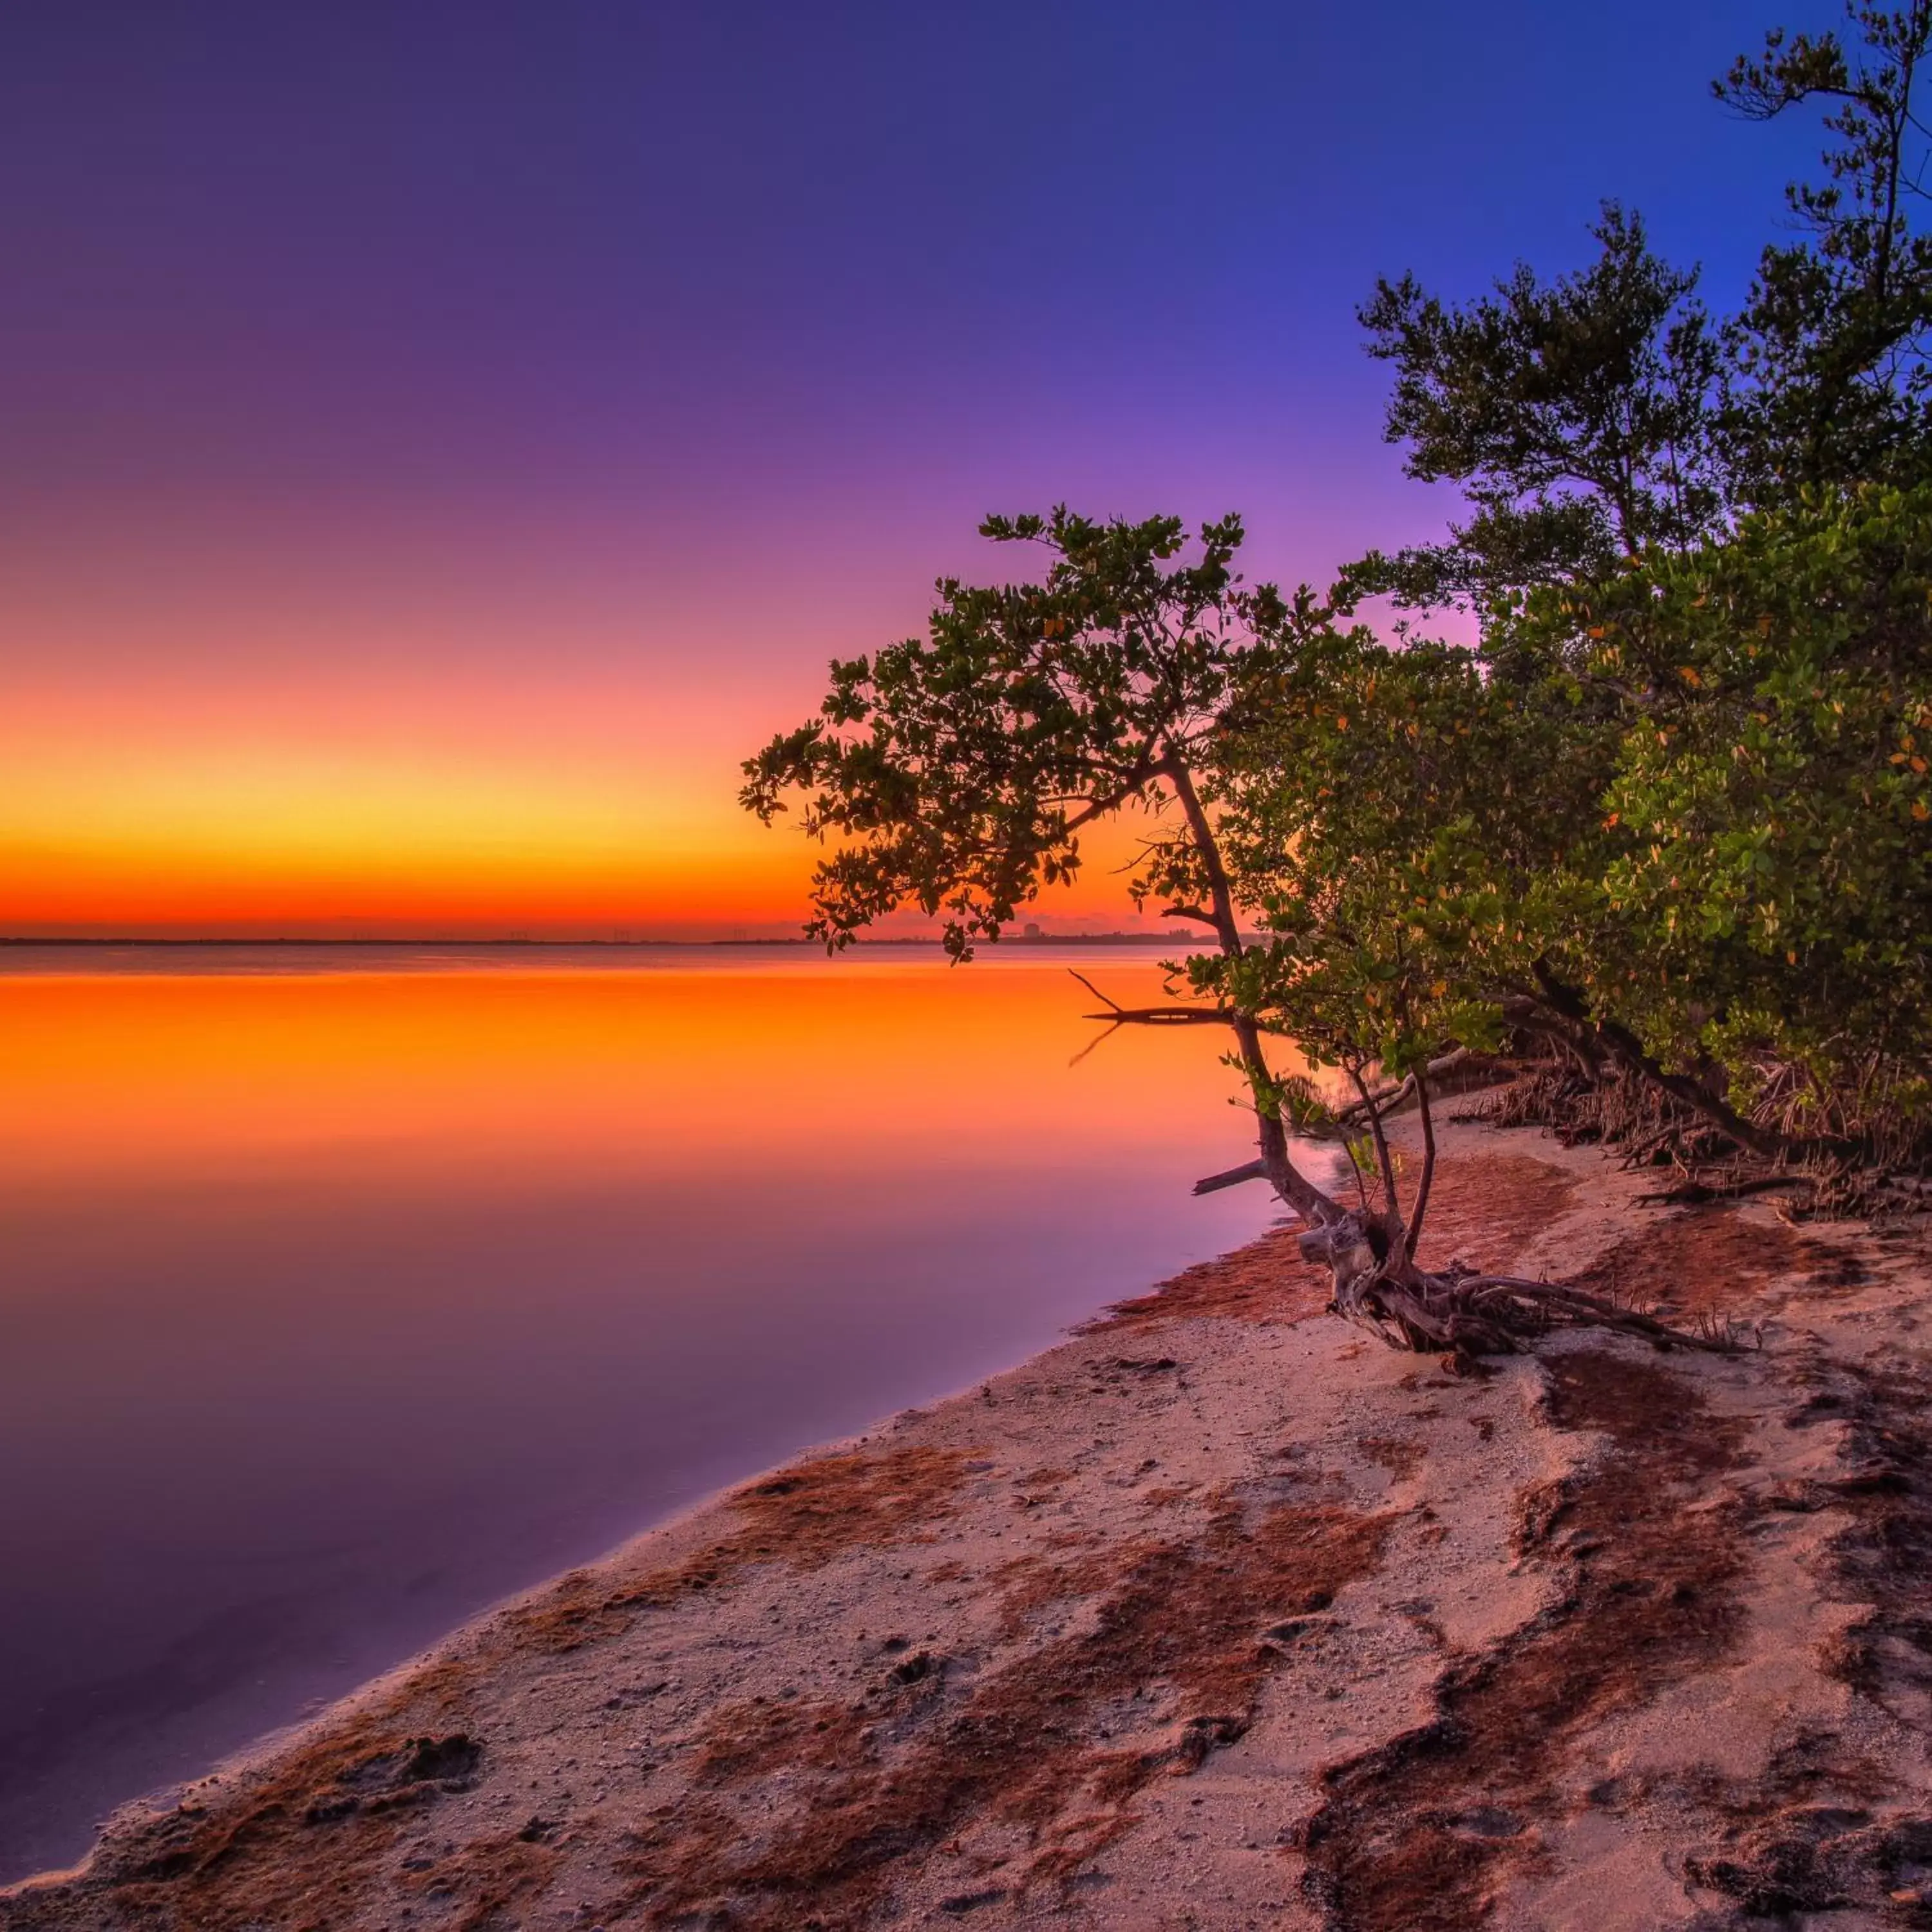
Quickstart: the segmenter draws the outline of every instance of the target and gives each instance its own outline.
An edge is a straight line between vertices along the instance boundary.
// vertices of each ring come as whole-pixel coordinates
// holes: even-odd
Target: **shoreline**
[[[0,1928],[651,1926],[1080,1922],[1166,1925],[1718,1924],[1808,1882],[1874,1924],[1930,1922],[1932,1662],[1915,1646],[1916,1556],[1932,1549],[1931,1367],[1916,1335],[1932,1303],[1924,1231],[1893,1240],[1851,1224],[1787,1228],[1762,1203],[1667,1212],[1634,1205],[1642,1178],[1526,1130],[1447,1129],[1429,1244],[1494,1266],[1575,1274],[1696,1316],[1763,1324],[1763,1352],[1700,1358],[1576,1333],[1468,1378],[1388,1351],[1320,1310],[1325,1290],[1281,1230],[1112,1309],[1027,1363],[772,1470],[476,1618],[422,1655],[188,1786],[120,1809],[83,1864],[0,1889]]]

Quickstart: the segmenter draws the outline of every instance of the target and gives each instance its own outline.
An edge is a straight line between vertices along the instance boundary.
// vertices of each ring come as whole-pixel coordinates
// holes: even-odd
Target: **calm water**
[[[1155,992],[1158,970],[1144,952],[1036,949],[958,970],[900,948],[839,961],[763,949],[556,954],[0,951],[0,1877],[74,1858],[110,1804],[177,1778],[401,1659],[489,1601],[592,1556],[723,1484],[1019,1359],[1098,1305],[1259,1231],[1268,1208],[1252,1190],[1191,1199],[1192,1178],[1244,1157],[1247,1136],[1209,1034],[1126,1034],[1070,1066],[1094,1034],[1066,959],[1122,998]]]

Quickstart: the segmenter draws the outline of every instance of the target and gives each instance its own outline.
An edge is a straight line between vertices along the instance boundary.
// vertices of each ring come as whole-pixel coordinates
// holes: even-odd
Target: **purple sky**
[[[689,864],[766,864],[731,811],[736,757],[815,702],[824,659],[916,626],[936,573],[992,569],[970,532],[984,512],[1069,501],[1093,513],[1246,514],[1253,573],[1321,578],[1349,554],[1429,534],[1451,505],[1406,482],[1378,432],[1386,372],[1364,356],[1352,312],[1383,271],[1466,295],[1521,255],[1549,269],[1576,264],[1600,196],[1641,207],[1666,252],[1705,262],[1714,298],[1734,297],[1816,130],[1741,127],[1708,99],[1708,80],[1777,17],[1756,4],[1216,5],[752,6],[544,4],[104,6],[73,0],[0,21],[0,855],[19,860],[0,928],[157,925],[228,900],[240,925],[274,865],[262,839],[243,862],[224,826],[289,826],[287,880],[329,874],[317,921],[406,903],[401,878],[358,884],[356,853],[448,817],[421,865],[458,848],[509,882],[549,842],[576,862],[662,825]],[[648,864],[634,882],[639,929],[716,916]],[[614,873],[583,904],[604,922],[632,889]],[[744,892],[746,916],[772,916],[771,880]]]

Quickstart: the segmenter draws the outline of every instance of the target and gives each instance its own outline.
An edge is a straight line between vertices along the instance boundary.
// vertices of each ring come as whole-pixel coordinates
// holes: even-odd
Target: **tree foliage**
[[[1544,1029],[1587,1060],[1640,1074],[1762,1152],[1824,1136],[1852,1142],[1886,1115],[1922,1118],[1930,1056],[1925,1024],[1925,632],[1932,547],[1924,327],[1932,313],[1932,241],[1914,227],[1928,146],[1913,92],[1932,40],[1932,0],[1896,9],[1850,4],[1847,34],[1771,35],[1714,86],[1719,100],[1752,121],[1825,104],[1822,175],[1787,191],[1795,236],[1767,245],[1744,307],[1714,324],[1694,304],[1694,276],[1653,258],[1636,218],[1606,208],[1593,268],[1546,284],[1520,266],[1493,295],[1454,308],[1406,280],[1383,284],[1363,315],[1372,352],[1396,368],[1387,426],[1414,476],[1457,482],[1474,513],[1439,546],[1368,558],[1343,574],[1343,599],[1382,591],[1409,605],[1460,604],[1478,620],[1471,653],[1352,641],[1338,670],[1357,690],[1348,748],[1320,742],[1318,703],[1286,706],[1252,748],[1240,793],[1244,857],[1260,866],[1274,842],[1270,920],[1287,938],[1323,899],[1316,877],[1358,843],[1388,873],[1377,903],[1409,910],[1383,950],[1419,983],[1445,983],[1498,1018]],[[1458,774],[1425,749],[1432,705],[1480,754]],[[1795,1096],[1772,1124],[1747,1118],[1774,1087]],[[1420,722],[1424,735],[1405,767],[1403,738]],[[1369,716],[1365,688],[1397,708]]]
[[[1138,896],[1204,928],[1168,1004],[1102,1018],[1226,1027],[1257,1118],[1258,1158],[1202,1185],[1265,1178],[1310,1226],[1304,1246],[1334,1267],[1337,1307],[1405,1346],[1504,1347],[1549,1320],[1630,1321],[1568,1288],[1426,1270],[1418,1259],[1434,1162],[1430,1088],[1445,1056],[1540,1040],[1587,1081],[1636,1083],[1666,1112],[1760,1157],[1894,1160],[1932,1150],[1932,379],[1922,340],[1932,310],[1932,242],[1914,230],[1922,133],[1913,92],[1932,34],[1932,0],[1847,8],[1852,38],[1776,34],[1716,85],[1720,99],[1750,120],[1826,102],[1824,175],[1790,191],[1798,233],[1767,246],[1744,307],[1714,321],[1697,302],[1695,273],[1658,259],[1637,216],[1606,203],[1589,267],[1546,281],[1525,266],[1460,308],[1402,278],[1382,282],[1360,318],[1394,380],[1386,426],[1413,476],[1457,484],[1469,510],[1438,544],[1360,559],[1325,598],[1243,581],[1240,522],[1090,520],[1067,512],[988,520],[986,536],[1035,548],[1044,566],[1028,580],[981,586],[943,580],[926,636],[836,664],[819,714],[746,761],[744,802],[768,821],[796,798],[806,830],[826,841],[809,928],[835,948],[902,905],[940,918],[956,960],[1080,867],[1082,832],[1109,813],[1147,814]],[[1353,1208],[1311,1178],[1294,1134],[1361,1130],[1363,1198]],[[1358,615],[1370,596],[1472,614],[1472,643],[1378,633]],[[1418,1106],[1426,1157],[1405,1198],[1382,1119],[1394,1095]],[[1281,1040],[1312,1066],[1339,1070],[1354,1100],[1287,1072]]]
[[[1924,334],[1932,320],[1932,238],[1915,231],[1912,218],[1926,199],[1927,128],[1916,111],[1915,90],[1932,42],[1932,0],[1893,10],[1850,0],[1845,10],[1853,35],[1770,33],[1760,57],[1741,57],[1712,88],[1716,98],[1747,120],[1770,121],[1812,102],[1826,104],[1823,178],[1788,188],[1786,208],[1798,238],[1766,245],[1746,306],[1725,330],[1730,392],[1722,424],[1739,491],[1753,502],[1772,502],[1816,484],[1914,480],[1925,472],[1928,386],[1932,385]]]
[[[1760,56],[1741,58],[1712,87],[1717,99],[1745,121],[1766,122],[1820,103],[1826,142],[1819,176],[1786,189],[1790,236],[1766,244],[1743,308],[1714,320],[1696,298],[1697,271],[1664,262],[1650,248],[1640,216],[1607,202],[1592,230],[1597,256],[1584,270],[1546,279],[1521,262],[1490,293],[1458,306],[1423,290],[1412,276],[1382,280],[1360,314],[1371,352],[1394,370],[1385,430],[1414,478],[1460,485],[1472,513],[1442,543],[1366,557],[1345,574],[1354,594],[1387,593],[1403,606],[1489,610],[1498,598],[1552,583],[1598,580],[1649,550],[1682,550],[1722,535],[1741,511],[1793,500],[1807,490],[1882,481],[1909,485],[1928,473],[1932,377],[1932,238],[1916,228],[1932,144],[1915,98],[1932,41],[1932,0],[1893,10],[1852,2],[1846,9],[1850,35],[1769,34]]]
[[[1366,1053],[1400,1072],[1453,1044],[1490,1045],[1506,1026],[1546,1033],[1586,1058],[1651,1079],[1748,1145],[1856,1132],[1876,1082],[1894,1106],[1922,1110],[1932,1070],[1932,960],[1924,940],[1932,919],[1932,484],[1908,494],[1875,485],[1748,514],[1724,538],[1682,553],[1654,552],[1596,585],[1546,585],[1497,610],[1481,648],[1385,643],[1360,626],[1307,638],[1264,718],[1226,764],[1225,834],[1234,870],[1256,895],[1268,942],[1239,966],[1200,962],[1196,983],[1214,991],[1238,970],[1249,1004],[1324,1058]],[[1800,1075],[1803,1102],[1780,1136],[1752,1129],[1748,1111],[1776,1069]]]
[[[1585,612],[1543,604],[1528,622],[1558,630],[1588,616],[1588,674],[1636,685],[1648,700],[1625,722],[1604,801],[1610,836],[1592,880],[1600,891],[1595,987],[1660,1054],[1685,1060],[1708,1055],[1748,1084],[1769,1060],[1799,1064],[1819,1099],[1858,1083],[1875,1058],[1920,1077],[1931,1067],[1932,790],[1926,776],[1932,717],[1932,486],[1908,493],[1870,485],[1751,515],[1725,542],[1656,562],[1602,587]]]
[[[1490,295],[1459,309],[1424,292],[1412,275],[1382,282],[1360,314],[1374,355],[1396,368],[1386,436],[1408,447],[1404,468],[1412,478],[1460,483],[1474,514],[1444,543],[1370,558],[1356,569],[1358,586],[1416,606],[1480,604],[1529,584],[1599,575],[1648,544],[1688,544],[1711,531],[1723,501],[1714,461],[1713,404],[1720,374],[1719,344],[1694,292],[1697,274],[1667,266],[1649,248],[1641,220],[1609,203],[1592,230],[1598,257],[1582,272],[1545,282],[1522,263]]]
[[[1171,914],[1200,921],[1228,956],[1243,950],[1238,900],[1203,800],[1226,753],[1250,728],[1294,630],[1309,622],[1312,600],[1244,588],[1232,568],[1243,531],[1234,518],[1202,526],[1193,561],[1179,519],[1094,522],[1058,508],[1049,516],[991,517],[981,532],[998,543],[1038,545],[1046,561],[1042,580],[978,586],[942,579],[926,636],[832,665],[830,688],[818,715],[746,761],[742,803],[769,823],[798,794],[806,832],[836,844],[815,872],[812,933],[836,949],[885,913],[908,904],[944,920],[946,951],[963,962],[978,939],[996,940],[1022,903],[1078,872],[1080,831],[1104,814],[1138,808],[1156,821],[1138,891],[1176,898]],[[1234,1000],[1220,1013],[1160,1016],[1226,1019],[1256,1106],[1262,1169],[1283,1196],[1306,1214],[1319,1214],[1324,1198],[1289,1159],[1280,1084],[1266,1057],[1258,1016]]]
[[[964,958],[976,938],[994,939],[1040,889],[1072,879],[1081,866],[1080,832],[1100,817],[1131,807],[1158,810],[1204,756],[1269,662],[1270,602],[1260,622],[1231,567],[1243,532],[1235,518],[1203,526],[1195,561],[1177,563],[1189,539],[1178,518],[1097,524],[1058,508],[1051,516],[991,517],[981,533],[1000,544],[1037,545],[1048,559],[1043,580],[980,586],[942,579],[926,636],[832,664],[830,688],[818,716],[747,760],[742,802],[768,823],[800,792],[806,832],[840,842],[816,874],[812,933],[836,946],[902,904],[944,918],[948,952]],[[1166,855],[1170,884],[1205,889],[1177,848]]]

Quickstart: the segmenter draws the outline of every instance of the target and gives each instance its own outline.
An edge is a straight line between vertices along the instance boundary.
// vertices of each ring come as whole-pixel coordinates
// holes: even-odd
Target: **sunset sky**
[[[1546,269],[1576,264],[1600,196],[1640,206],[1666,253],[1703,260],[1714,299],[1735,296],[1814,130],[1741,128],[1708,100],[1706,82],[1768,22],[1762,0],[1443,7],[1438,0],[1204,4],[711,5],[584,0],[287,6],[68,3],[8,10],[0,44],[0,934],[714,935],[784,932],[801,916],[810,849],[737,812],[737,760],[816,704],[825,660],[918,628],[935,574],[997,570],[972,529],[989,508],[1246,515],[1251,574],[1319,578],[1350,554],[1431,533],[1451,504],[1404,481],[1378,430],[1386,372],[1363,356],[1352,311],[1383,271],[1467,295],[1521,252]],[[1102,874],[1042,908],[1050,921],[1122,923],[1118,882]]]

